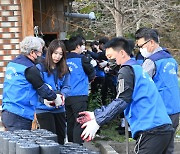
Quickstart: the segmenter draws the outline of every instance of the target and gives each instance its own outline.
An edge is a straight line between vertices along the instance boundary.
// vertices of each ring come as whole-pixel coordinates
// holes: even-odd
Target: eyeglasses
[[[41,53],[42,54],[44,52],[37,50],[33,50],[35,49],[31,50],[34,51],[36,53]]]
[[[146,42],[141,45],[137,45],[137,48],[141,48],[150,41],[152,40],[147,40]]]
[[[42,51],[34,50],[33,50],[37,57],[41,56],[43,52]]]

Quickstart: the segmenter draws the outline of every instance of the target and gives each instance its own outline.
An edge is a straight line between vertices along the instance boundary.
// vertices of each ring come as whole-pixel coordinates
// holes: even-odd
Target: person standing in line
[[[83,50],[82,45],[83,47],[83,41],[82,37],[78,36],[73,36],[75,37],[71,37],[67,43],[67,50],[69,51],[67,54],[67,65],[69,66],[70,74],[70,81],[71,89],[69,95],[66,99],[65,104],[67,119],[67,131],[68,141],[71,142],[77,143],[82,145],[83,144],[83,140],[81,138],[82,129],[80,124],[76,122],[76,118],[78,117],[78,113],[82,111],[87,110],[88,97],[89,83],[90,82],[95,78],[95,71],[93,67],[90,63],[90,61],[87,57],[82,54],[81,54]]]
[[[85,128],[81,136],[84,140],[88,141],[93,139],[99,127],[106,123],[110,121],[117,115],[123,112],[131,128],[132,136],[136,141],[136,145],[133,151],[137,154],[164,154],[167,150],[167,148],[173,135],[173,129],[171,120],[168,115],[163,101],[152,79],[143,69],[136,61],[130,58],[131,52],[128,41],[123,38],[114,38],[105,45],[106,49],[106,55],[108,59],[116,59],[116,63],[121,66],[118,77],[118,83],[117,87],[118,91],[117,97],[107,106],[103,106],[99,109],[97,109],[92,112],[86,111],[79,113],[80,117],[76,120],[81,124],[83,124],[81,128]]]
[[[103,68],[100,68],[99,63],[99,61],[97,60],[95,60],[97,64],[98,65],[94,66],[96,73],[96,77],[92,83],[91,81],[91,93],[93,98],[96,97],[97,94],[100,89],[100,100],[101,102],[102,92],[102,87],[104,82],[105,76],[105,74]],[[101,52],[102,52],[99,48],[99,43],[97,41],[93,41],[90,45],[92,52],[96,53]]]
[[[66,50],[65,46],[63,42],[57,39],[54,39],[50,44],[46,53],[46,56],[44,62],[40,64],[37,64],[37,68],[39,69],[42,74],[43,81],[49,85],[53,91],[60,95],[62,104],[60,107],[56,108],[56,106],[49,106],[49,107],[40,102],[38,102],[36,109],[37,119],[40,125],[40,128],[49,130],[50,131],[58,135],[58,143],[63,144],[65,139],[66,129],[65,107],[64,104],[65,98],[67,97],[70,90],[69,79],[69,72],[68,67],[66,63]],[[44,100],[41,97],[40,100]]]
[[[55,104],[57,107],[62,104],[59,104],[60,95],[56,93],[49,89],[47,85],[43,81],[39,71],[35,65],[38,58],[42,53],[42,46],[38,38],[31,36],[26,36],[20,44],[21,54],[14,59],[8,63],[6,70],[3,88],[2,111],[2,122],[7,131],[11,131],[24,129],[31,130],[32,122],[34,118],[35,109],[37,104],[38,99],[38,95],[50,101],[54,100]]]
[[[157,30],[149,28],[140,28],[140,29],[136,31],[135,36],[137,42],[137,46],[138,46],[142,55],[142,56],[146,58],[142,65],[143,69],[151,76],[156,85],[159,92],[160,93],[166,107],[168,115],[169,115],[172,121],[174,129],[176,130],[179,124],[180,102],[180,95],[178,85],[178,74],[177,76],[178,69],[178,65],[176,61],[172,56],[167,49],[163,48],[159,45],[159,36]],[[174,150],[174,137],[173,137],[170,144],[168,149],[167,154],[172,154]]]
[[[96,53],[91,51],[87,51],[88,55],[89,53],[93,59],[97,60],[102,61],[102,62],[107,60],[107,56],[106,58],[105,53],[104,45],[110,40],[106,37],[103,37],[99,39],[98,52],[96,52]],[[101,63],[102,67],[106,67],[104,66],[108,63],[102,63],[102,65]]]

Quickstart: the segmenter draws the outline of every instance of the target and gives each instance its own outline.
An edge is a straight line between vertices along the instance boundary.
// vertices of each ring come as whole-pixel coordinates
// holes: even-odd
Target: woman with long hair
[[[69,82],[69,71],[68,67],[66,63],[66,50],[65,46],[63,42],[57,39],[54,39],[50,44],[47,51],[46,56],[44,60],[41,64],[37,64],[38,69],[40,69],[41,73],[41,75],[45,83],[54,91],[61,96],[61,99],[59,103],[62,105],[58,107],[52,101],[44,100],[40,98],[36,109],[37,119],[40,125],[41,130],[42,129],[46,129],[56,134],[57,134],[58,139],[58,143],[63,144],[64,144],[66,126],[65,115],[65,110],[64,103],[65,99],[68,95],[70,89]]]

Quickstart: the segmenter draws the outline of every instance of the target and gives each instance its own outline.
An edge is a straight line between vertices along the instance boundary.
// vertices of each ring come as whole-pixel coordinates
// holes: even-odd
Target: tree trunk
[[[123,36],[123,18],[122,14],[119,14],[121,13],[116,10],[120,10],[118,11],[122,10],[120,9],[120,5],[119,0],[114,0],[114,5],[116,9],[115,12],[114,17],[116,24],[115,22],[116,26],[116,35],[117,37],[122,36]]]
[[[117,37],[122,36],[123,36],[123,29],[122,31],[123,28],[122,17],[118,12],[115,16],[116,28],[116,35]]]

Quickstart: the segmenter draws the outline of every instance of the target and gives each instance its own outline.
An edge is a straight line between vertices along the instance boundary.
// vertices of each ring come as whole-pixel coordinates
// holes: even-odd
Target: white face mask
[[[85,49],[85,45],[82,45],[81,48],[82,51],[86,50]]]
[[[147,51],[147,48],[140,48],[140,52],[143,57],[147,58],[152,55],[152,53]]]

